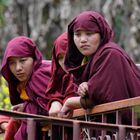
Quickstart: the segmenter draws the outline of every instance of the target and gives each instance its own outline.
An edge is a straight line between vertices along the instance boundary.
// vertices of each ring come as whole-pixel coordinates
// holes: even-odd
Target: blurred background
[[[128,53],[135,63],[140,63],[140,0],[0,0],[0,61],[1,61],[7,42],[12,38],[19,35],[25,35],[32,38],[37,44],[42,53],[45,59],[51,59],[51,54],[53,43],[57,36],[63,32],[67,30],[67,25],[71,19],[82,11],[87,10],[95,10],[101,13],[106,18],[110,25],[113,29],[115,33],[115,39],[114,37],[115,42],[119,43],[121,47],[125,49]],[[10,108],[8,97],[8,91],[5,80],[1,77],[0,86],[0,107],[8,109]]]
[[[99,12],[104,15],[112,27],[115,33],[115,41],[121,45],[129,54],[136,63],[140,62],[140,0],[0,0],[0,59],[1,59],[7,43],[10,39],[18,35],[26,35],[34,40],[38,45],[43,54],[44,58],[49,59],[51,58],[52,43],[57,36],[63,32],[67,30],[67,25],[71,19],[82,11],[87,10],[95,10]]]

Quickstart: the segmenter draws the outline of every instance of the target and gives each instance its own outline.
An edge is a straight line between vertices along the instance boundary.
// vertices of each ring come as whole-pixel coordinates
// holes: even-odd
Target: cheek
[[[91,39],[91,44],[95,45],[97,47],[97,49],[100,43],[100,38],[99,37],[95,37]]]
[[[79,40],[76,38],[74,38],[74,42],[77,48],[79,48]]]
[[[25,69],[25,70],[30,76],[31,71],[32,73],[33,68],[33,64],[28,64]]]
[[[9,66],[10,71],[13,73],[14,73],[14,66]]]
[[[74,38],[73,39],[75,44],[77,44],[78,40],[78,38],[74,36]]]

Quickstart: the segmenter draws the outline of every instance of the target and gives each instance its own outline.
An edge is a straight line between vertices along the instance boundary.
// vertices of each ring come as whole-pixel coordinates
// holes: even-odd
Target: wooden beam
[[[81,108],[82,109],[78,109],[74,110],[73,117],[73,118],[78,117],[84,116],[85,114],[86,113],[90,115],[92,114],[95,115],[101,113],[113,111],[119,110],[127,108],[136,106],[140,106],[140,96],[138,97],[137,97],[121,100],[107,103],[94,106],[92,109],[89,109],[85,110]]]

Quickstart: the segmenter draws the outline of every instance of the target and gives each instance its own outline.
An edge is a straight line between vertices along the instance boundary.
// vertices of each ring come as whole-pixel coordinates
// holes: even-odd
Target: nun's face
[[[100,37],[100,34],[99,33],[95,33],[90,31],[83,30],[79,30],[75,32],[74,33],[74,42],[77,48],[80,52],[82,54],[85,56],[90,56],[94,53],[95,53],[98,48],[100,44],[100,39],[101,41]]]
[[[9,67],[14,76],[21,82],[25,82],[29,77],[30,76],[33,69],[33,65],[34,61],[32,57],[10,57],[8,60]]]

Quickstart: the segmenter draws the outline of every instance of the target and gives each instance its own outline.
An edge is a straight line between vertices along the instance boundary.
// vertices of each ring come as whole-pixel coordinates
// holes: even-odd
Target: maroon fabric
[[[87,12],[83,12],[73,20],[71,22],[68,26],[68,51],[67,51],[65,63],[69,71],[74,74],[75,80],[77,84],[79,84],[83,82],[88,82],[88,98],[92,101],[92,105],[95,105],[104,103],[118,100],[125,99],[137,96],[140,96],[139,90],[140,88],[140,71],[131,59],[123,49],[112,41],[112,36],[113,34],[111,29],[102,16],[97,13],[93,11],[85,11]],[[86,21],[86,25],[88,25],[87,23],[95,20],[100,30],[101,40],[102,38],[101,43],[99,47],[95,53],[94,53],[86,65],[81,66],[81,62],[83,57],[77,49],[74,43],[73,37],[74,27],[75,25],[78,26],[77,24],[82,21],[83,20],[84,21],[80,24],[84,24],[85,19]],[[88,26],[86,26],[87,30]]]
[[[52,101],[58,101],[62,103],[68,98],[75,95],[76,88],[73,82],[73,76],[63,70],[59,64],[58,61],[58,56],[59,54],[63,54],[65,55],[67,47],[67,34],[66,32],[62,34],[54,41],[54,45],[52,55],[52,76],[50,81],[48,85],[47,91],[46,92],[46,96],[51,96],[50,99],[48,109],[50,106]]]
[[[51,69],[51,65],[50,61],[44,60],[42,60],[42,56],[38,48],[37,47],[30,38],[23,36],[18,36],[20,37],[16,37],[9,42],[5,51],[5,52],[2,63],[2,67],[1,72],[5,79],[7,80],[9,88],[10,98],[12,105],[17,105],[15,104],[23,103],[19,96],[20,95],[17,90],[17,87],[18,81],[13,75],[10,71],[9,67],[8,66],[8,61],[7,61],[10,56],[13,56],[18,57],[16,56],[23,57],[32,56],[34,59],[34,65],[32,73],[26,83],[25,88],[26,92],[29,97],[29,100],[24,102],[24,108],[23,112],[25,112],[35,114],[48,114],[47,106],[49,98],[50,97],[45,96],[45,92],[47,88],[48,82],[50,78],[51,74],[50,73]],[[21,136],[20,131],[22,129],[26,130],[26,126],[25,124],[23,128],[21,125],[20,129],[16,135],[15,140],[21,140],[27,137],[27,133],[28,132],[24,131]]]
[[[97,21],[92,20],[92,19],[88,21],[86,18],[87,18],[85,15],[81,14],[81,16],[80,14],[76,20],[75,24],[74,25],[74,29],[73,27],[74,32],[85,29],[89,31],[91,31],[97,33],[97,32],[100,33],[100,30],[97,23],[95,22]]]
[[[13,119],[12,117],[9,121],[7,128],[5,132],[4,137],[3,139],[6,140],[15,140],[14,137],[14,136],[18,129],[20,125],[20,121],[19,123],[18,121]]]

